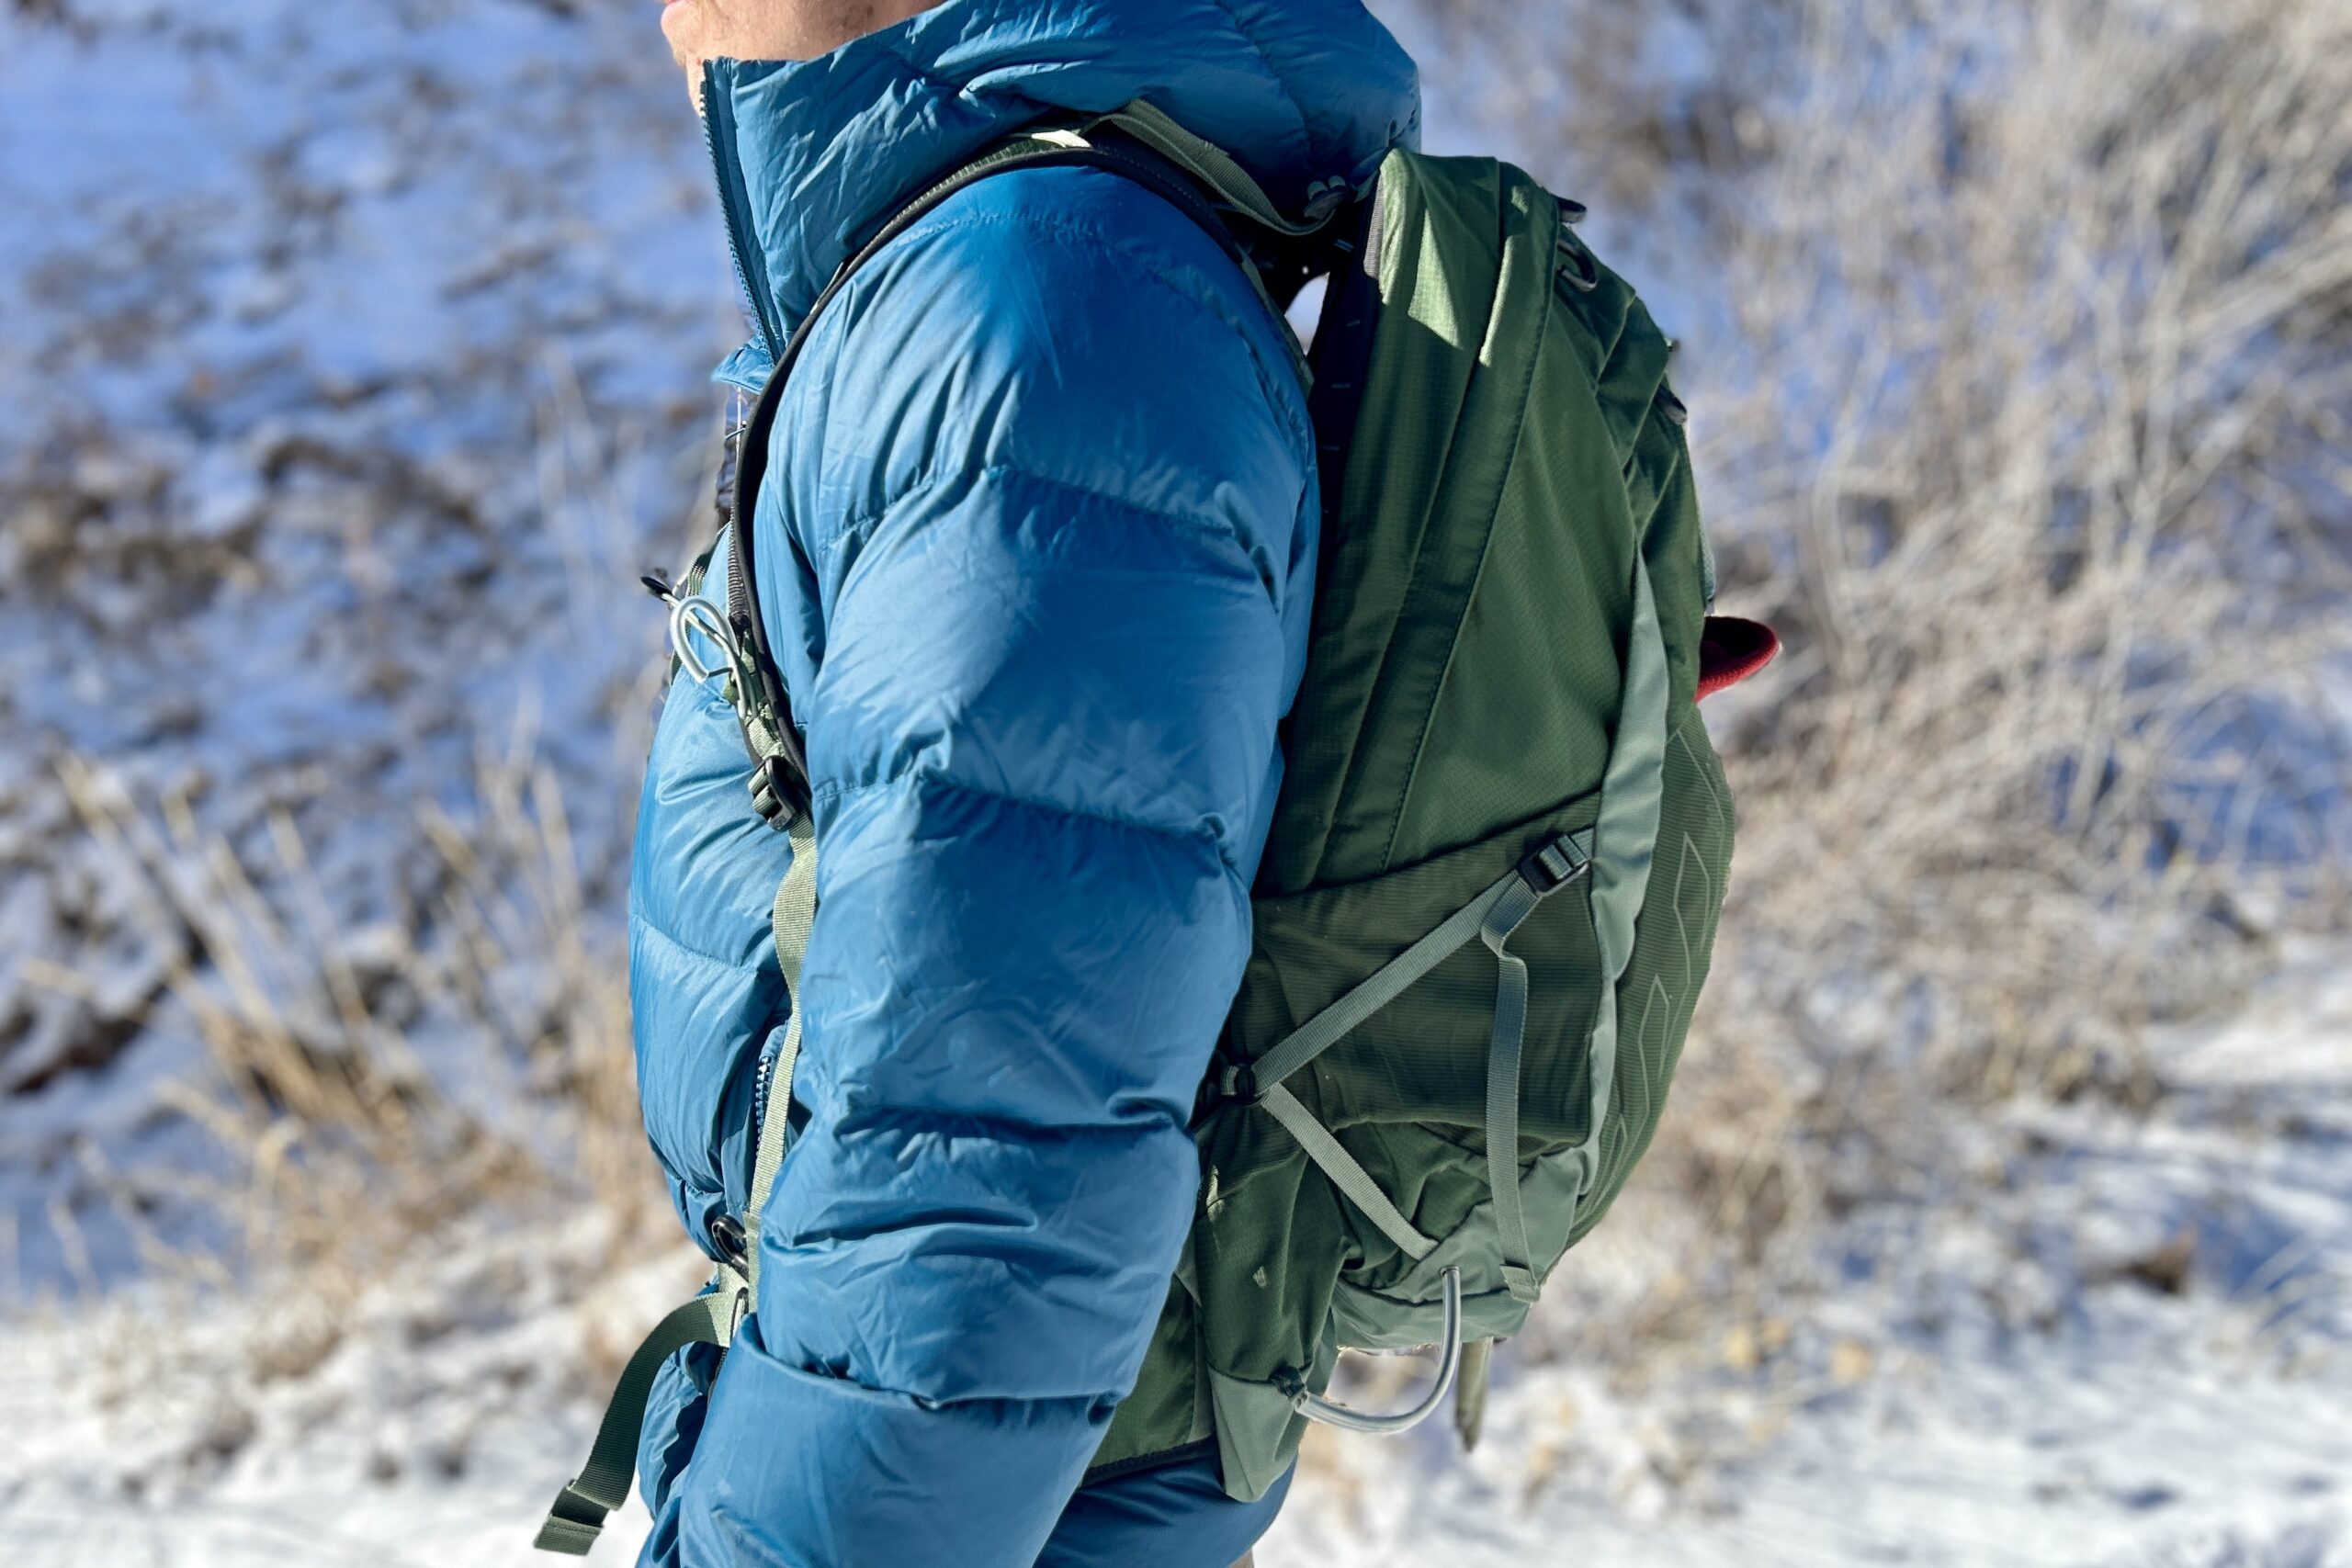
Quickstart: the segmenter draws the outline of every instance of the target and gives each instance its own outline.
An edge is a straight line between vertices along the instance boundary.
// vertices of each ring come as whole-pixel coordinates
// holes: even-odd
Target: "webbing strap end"
[[[610,1510],[605,1504],[580,1492],[575,1483],[564,1485],[534,1542],[534,1550],[571,1556],[588,1556],[598,1538]]]
[[[589,1555],[601,1532],[601,1527],[582,1526],[566,1520],[551,1518],[545,1522],[534,1544],[534,1550],[557,1554],[582,1557]]]

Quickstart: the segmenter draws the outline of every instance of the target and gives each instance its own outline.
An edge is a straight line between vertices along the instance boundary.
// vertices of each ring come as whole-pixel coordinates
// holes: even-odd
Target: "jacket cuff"
[[[753,1319],[747,1322],[723,1364],[694,1461],[678,1493],[679,1561],[687,1568],[829,1568],[888,1562],[904,1568],[1031,1568],[1106,1432],[1115,1404],[1109,1399],[993,1400],[939,1404],[785,1366],[765,1351]]]

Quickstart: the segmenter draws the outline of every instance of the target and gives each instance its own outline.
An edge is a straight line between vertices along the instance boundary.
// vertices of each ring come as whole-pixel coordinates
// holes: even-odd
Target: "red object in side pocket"
[[[1702,640],[1697,698],[1703,699],[1746,680],[1763,670],[1781,649],[1779,637],[1769,626],[1751,620],[1710,615],[1706,618]]]

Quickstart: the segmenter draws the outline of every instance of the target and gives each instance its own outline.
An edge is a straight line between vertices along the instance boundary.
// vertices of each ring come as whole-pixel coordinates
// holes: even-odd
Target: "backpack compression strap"
[[[1283,1083],[1474,939],[1484,942],[1498,958],[1498,975],[1490,1053],[1489,1136],[1493,1137],[1498,1096],[1509,1101],[1501,1118],[1510,1139],[1512,1177],[1506,1184],[1516,1198],[1517,1099],[1518,1069],[1526,1014],[1527,979],[1524,963],[1506,949],[1510,938],[1544,899],[1583,876],[1589,869],[1594,830],[1548,839],[1510,873],[1257,1059],[1224,1070],[1218,1088],[1227,1100],[1261,1106],[1289,1130],[1333,1183],[1405,1253],[1419,1261],[1437,1244],[1411,1224],[1373,1179]],[[1506,1257],[1523,1265],[1526,1255],[1523,1217],[1516,1223],[1517,1246],[1506,1240]]]
[[[1618,1036],[1616,989],[1629,962],[1658,832],[1668,695],[1666,655],[1646,564],[1636,557],[1635,604],[1616,740],[1604,777],[1600,818],[1592,829],[1547,840],[1509,874],[1255,1060],[1224,1069],[1217,1085],[1224,1100],[1262,1107],[1290,1132],[1339,1190],[1408,1257],[1420,1261],[1437,1244],[1419,1230],[1284,1083],[1471,940],[1482,940],[1497,959],[1498,979],[1489,1048],[1486,1134],[1489,1184],[1506,1283],[1515,1298],[1532,1303],[1541,1285],[1528,1235],[1518,1165],[1521,1062],[1528,1000],[1525,962],[1507,950],[1510,938],[1545,897],[1589,874],[1603,969],[1600,1005],[1590,1035],[1588,1136],[1576,1149],[1578,1203],[1598,1181],[1602,1130],[1613,1088]],[[1319,1416],[1328,1407],[1302,1393],[1298,1408]]]

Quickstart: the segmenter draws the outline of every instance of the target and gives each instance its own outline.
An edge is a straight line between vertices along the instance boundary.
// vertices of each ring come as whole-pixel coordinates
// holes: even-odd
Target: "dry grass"
[[[2270,962],[2282,927],[2340,924],[2347,909],[2346,728],[2327,693],[2352,662],[2352,16],[2324,0],[1919,6],[1833,0],[1760,6],[1698,0],[1638,18],[1580,4],[1545,31],[1573,46],[1512,73],[1509,109],[1557,159],[1538,168],[1568,192],[1595,191],[1722,316],[1687,352],[1680,378],[1723,565],[1725,609],[1778,622],[1792,654],[1718,717],[1742,812],[1740,850],[1715,972],[1660,1142],[1616,1221],[1679,1263],[1626,1293],[1637,1320],[1585,1334],[1622,1351],[1721,1331],[1725,1292],[1760,1323],[1811,1289],[1806,1222],[1863,1200],[1960,1181],[1943,1130],[2003,1097],[2100,1094],[2140,1107],[2165,1091],[2138,1048],[2148,1026],[2227,1003]],[[1525,37],[1524,15],[1474,1],[1442,6],[1469,60],[1495,37]],[[1627,84],[1613,66],[1664,40],[1711,63],[1663,86]]]
[[[86,1138],[76,1146],[86,1190],[110,1200],[88,1235],[74,1205],[50,1211],[79,1296],[70,1318],[107,1343],[71,1393],[138,1437],[128,1463],[174,1476],[210,1475],[255,1438],[261,1421],[325,1421],[348,1406],[352,1359],[398,1358],[395,1384],[435,1412],[412,1442],[391,1430],[370,1453],[366,1479],[384,1484],[421,1462],[459,1473],[469,1433],[500,1421],[499,1398],[531,1409],[606,1393],[655,1303],[693,1287],[693,1253],[674,1230],[638,1119],[618,923],[589,906],[556,775],[530,761],[526,735],[509,756],[484,759],[466,819],[428,805],[393,835],[424,863],[401,885],[427,891],[390,919],[359,928],[336,916],[290,811],[270,814],[259,854],[200,826],[185,798],[141,807],[112,771],[81,760],[63,763],[60,784],[129,901],[147,910],[151,950],[164,953],[161,993],[141,1010],[142,1028],[191,1032],[202,1044],[206,1070],[162,1089],[156,1112],[200,1129],[200,1145],[168,1138],[118,1165]],[[91,1266],[102,1228],[136,1247],[136,1280]],[[88,991],[90,978],[40,962],[37,983]],[[457,1355],[415,1353],[462,1329],[469,1346]]]
[[[159,629],[179,649],[220,626],[184,625],[190,605],[240,594],[257,615],[300,619],[305,667],[288,671],[288,692],[362,709],[351,728],[297,733],[245,776],[215,776],[224,747],[179,746],[185,732],[234,733],[238,714],[191,711],[113,767],[27,735],[54,763],[18,798],[0,858],[45,884],[43,951],[11,956],[17,990],[0,999],[0,1055],[20,1032],[65,1019],[5,1090],[31,1095],[68,1074],[105,1070],[150,1033],[201,1044],[201,1074],[167,1088],[126,1149],[64,1127],[34,1148],[35,1158],[79,1168],[46,1215],[67,1278],[0,1276],[0,1311],[124,1284],[123,1249],[136,1249],[142,1292],[163,1283],[252,1302],[257,1326],[290,1321],[289,1291],[328,1317],[465,1239],[564,1233],[564,1268],[598,1268],[577,1222],[594,1215],[605,1259],[665,1257],[660,1182],[637,1119],[616,872],[625,872],[627,803],[659,677],[658,623],[631,578],[647,531],[631,487],[684,425],[593,407],[567,356],[549,347],[523,379],[537,420],[520,481],[495,467],[375,449],[384,428],[364,411],[325,434],[251,441],[266,483],[233,535],[209,540],[174,510],[172,445],[100,430],[0,479],[60,640],[86,629],[144,658]],[[588,772],[605,797],[587,841],[576,841],[556,766],[539,758],[537,706],[525,697],[504,739],[481,739],[481,661],[507,660],[526,627],[533,658],[572,671],[584,689],[557,692],[571,784]],[[475,734],[476,773],[403,798],[385,788],[393,744]],[[450,569],[493,516],[507,535],[503,574]],[[322,592],[310,557],[258,547],[270,534],[332,538]],[[582,729],[612,747],[614,788],[583,765]],[[0,1269],[26,1241],[12,1231],[0,1236]]]
[[[197,1193],[227,1225],[191,1248],[175,1247],[137,1225],[141,1246],[164,1275],[278,1293],[291,1282],[346,1301],[452,1234],[493,1215],[523,1226],[584,1206],[607,1215],[616,1242],[641,1234],[652,1194],[634,1109],[623,967],[582,907],[568,820],[547,771],[508,761],[484,766],[479,818],[461,824],[428,806],[415,829],[435,852],[427,906],[358,932],[333,916],[290,815],[278,810],[266,824],[275,863],[250,868],[224,840],[200,829],[185,800],[142,811],[109,772],[69,761],[60,777],[78,814],[149,911],[166,963],[165,996],[201,1040],[211,1069],[203,1081],[174,1086],[168,1102],[208,1132],[224,1158],[213,1176],[175,1170],[119,1173],[127,1216],[151,1206],[141,1187],[163,1181]]]
[[[485,1329],[539,1306],[562,1306],[582,1345],[556,1337],[540,1374],[565,1393],[594,1388],[633,1347],[645,1269],[694,1280],[637,1115],[616,872],[625,869],[626,786],[582,842],[529,703],[502,741],[479,740],[472,784],[402,801],[377,785],[363,742],[330,735],[246,778],[217,779],[202,764],[114,767],[68,751],[57,759],[48,816],[57,945],[14,964],[28,991],[64,994],[75,1028],[46,1074],[103,1069],[148,1034],[198,1045],[199,1069],[163,1088],[128,1149],[64,1128],[48,1157],[73,1161],[73,1190],[46,1213],[65,1278],[0,1276],[0,1314],[74,1299],[77,1321],[126,1284],[108,1310],[150,1318],[135,1353],[109,1359],[96,1394],[108,1407],[167,1404],[165,1387],[239,1408],[247,1389],[306,1377],[371,1323],[447,1320]],[[548,364],[524,504],[561,571],[560,612],[535,623],[537,657],[612,675],[590,693],[594,739],[611,744],[616,781],[634,777],[659,678],[657,623],[629,575],[645,532],[618,476],[636,472],[629,424],[594,413],[565,361]],[[389,586],[468,630],[513,608],[512,583],[410,575]],[[355,578],[380,566],[368,536],[408,504],[364,463],[330,500],[352,544]],[[438,626],[370,618],[354,662],[390,645],[433,681],[470,674]],[[183,588],[212,582],[212,562],[151,551],[149,623],[169,624]],[[252,525],[300,533],[322,501],[297,486]],[[152,1327],[181,1321],[196,1297],[221,1306],[204,1342]],[[143,489],[131,507],[143,525],[166,498]],[[645,659],[607,657],[640,627]],[[575,786],[584,771],[577,732],[567,755]],[[69,603],[82,579],[53,574]],[[0,1234],[0,1269],[19,1250]]]

